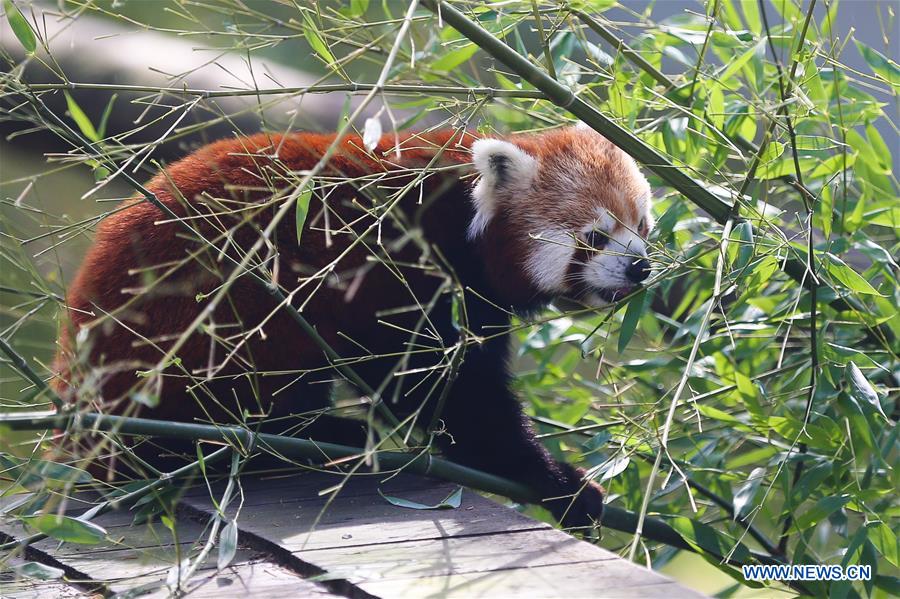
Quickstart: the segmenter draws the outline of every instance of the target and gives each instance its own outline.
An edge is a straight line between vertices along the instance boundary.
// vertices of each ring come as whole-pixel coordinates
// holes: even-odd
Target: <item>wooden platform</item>
[[[0,570],[0,597],[74,597],[142,591],[146,597],[167,597],[176,583],[193,598],[260,597],[599,597],[686,598],[702,596],[661,576],[465,489],[459,508],[422,511],[393,505],[377,492],[430,506],[441,501],[457,487],[411,476],[358,475],[349,480],[333,500],[319,494],[344,479],[316,474],[300,474],[279,478],[245,478],[225,516],[238,519],[239,549],[228,568],[216,569],[217,548],[189,580],[179,580],[178,560],[196,556],[208,537],[208,526],[224,485],[194,486],[187,491],[178,507],[174,535],[157,521],[151,525],[132,525],[134,511],[111,512],[93,520],[107,530],[107,540],[97,545],[80,545],[44,540]],[[48,582],[18,577],[14,568],[25,561],[36,561],[65,570],[66,577]],[[9,518],[0,520],[3,541],[28,534],[21,524]],[[79,514],[84,507],[73,506],[70,513]],[[0,507],[13,501],[3,497]]]

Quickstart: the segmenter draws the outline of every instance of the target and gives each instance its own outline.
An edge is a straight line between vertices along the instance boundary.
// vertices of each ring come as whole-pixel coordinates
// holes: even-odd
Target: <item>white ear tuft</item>
[[[525,191],[531,184],[537,169],[537,161],[522,149],[510,142],[497,139],[480,139],[475,142],[472,147],[474,165],[480,176],[479,180],[473,191],[473,196],[476,212],[468,231],[469,238],[474,239],[483,233],[494,214],[497,194]]]

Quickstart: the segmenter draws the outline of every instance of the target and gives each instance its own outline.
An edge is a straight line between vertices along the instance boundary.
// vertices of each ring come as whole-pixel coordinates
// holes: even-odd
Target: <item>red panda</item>
[[[538,441],[510,387],[508,330],[512,314],[533,312],[564,294],[597,306],[621,296],[649,276],[645,240],[650,224],[650,188],[633,160],[605,138],[581,126],[493,139],[457,130],[384,136],[370,152],[357,135],[343,137],[318,176],[299,238],[293,213],[273,227],[270,239],[248,265],[278,286],[329,345],[371,388],[378,389],[398,418],[414,415],[419,426],[430,423],[444,384],[449,353],[465,328],[470,342],[443,403],[435,444],[453,461],[526,483],[547,498],[545,505],[566,526],[584,526],[599,519],[604,504],[600,486],[582,480],[584,473],[551,457]],[[320,347],[250,274],[234,273],[234,260],[240,261],[271,223],[277,208],[336,140],[333,134],[298,133],[281,135],[263,134],[215,142],[168,166],[146,188],[204,239],[200,240],[150,202],[134,199],[101,222],[94,242],[67,293],[69,328],[60,335],[58,392],[93,409],[122,414],[142,402],[142,416],[170,420],[236,423],[251,414],[294,426],[287,416],[312,414],[293,435],[363,447],[366,433],[358,421],[317,414],[329,408],[335,371]],[[213,310],[208,305],[229,278],[234,280]]]

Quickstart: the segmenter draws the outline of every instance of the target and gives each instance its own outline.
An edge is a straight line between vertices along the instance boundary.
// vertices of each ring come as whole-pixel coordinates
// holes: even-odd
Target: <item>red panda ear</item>
[[[496,139],[480,139],[472,145],[473,163],[480,176],[479,180],[472,193],[476,213],[469,228],[469,238],[475,238],[482,233],[493,216],[498,196],[513,194],[527,190],[531,185],[538,168],[538,161],[519,147],[508,141]]]

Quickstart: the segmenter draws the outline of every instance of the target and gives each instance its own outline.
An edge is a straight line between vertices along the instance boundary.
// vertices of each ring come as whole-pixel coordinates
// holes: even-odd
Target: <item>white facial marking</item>
[[[637,230],[637,224],[619,223],[613,214],[599,207],[594,223],[585,227],[580,232],[586,237],[592,230],[604,232],[607,237],[606,245],[601,249],[593,252],[582,272],[585,283],[594,288],[601,289],[616,289],[632,287],[635,283],[627,277],[627,270],[634,260],[646,256],[646,243]],[[590,303],[604,306],[607,302],[597,294],[590,294],[587,299]],[[650,218],[645,212],[645,218]],[[648,198],[641,198],[646,202]]]
[[[517,146],[507,141],[495,139],[481,139],[472,144],[473,164],[481,177],[472,192],[475,208],[475,215],[469,226],[468,233],[469,239],[474,239],[483,233],[496,210],[497,196],[502,195],[511,196],[528,190],[537,171],[538,163],[534,158]]]
[[[571,233],[560,229],[548,229],[532,236],[533,251],[527,259],[525,265],[532,281],[542,291],[554,293],[559,293],[567,288],[565,279],[575,251],[576,243]]]
[[[633,286],[634,282],[627,277],[626,272],[634,259],[646,256],[646,243],[636,232],[623,227],[616,232],[609,235],[609,240],[606,246],[590,258],[584,270],[585,281],[592,287],[612,289]]]

